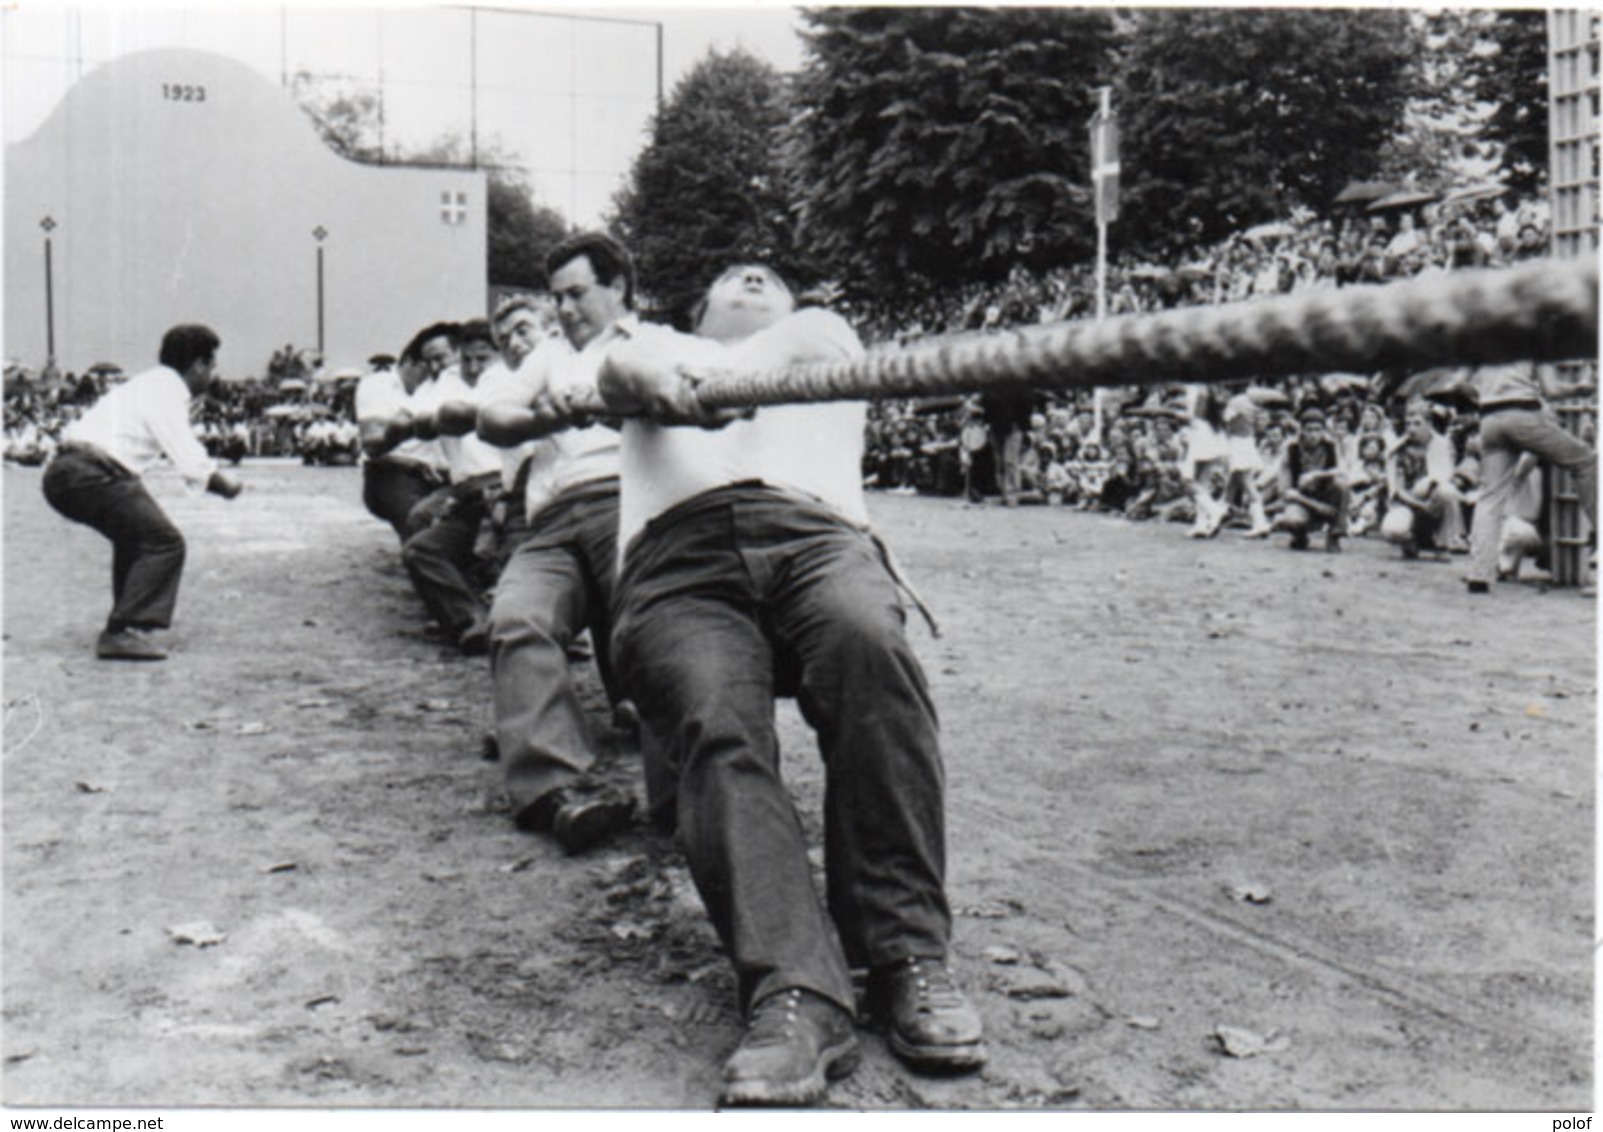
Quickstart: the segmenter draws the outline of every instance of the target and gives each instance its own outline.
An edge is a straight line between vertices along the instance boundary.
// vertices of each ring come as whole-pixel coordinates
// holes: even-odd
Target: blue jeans
[[[185,540],[137,476],[104,453],[90,447],[68,446],[57,452],[44,473],[42,487],[46,500],[62,516],[97,530],[113,543],[113,606],[105,627],[115,633],[126,628],[163,629],[171,626],[186,554]]]
[[[1505,511],[1516,484],[1514,475],[1519,455],[1528,450],[1575,474],[1577,495],[1594,530],[1596,523],[1597,468],[1595,451],[1578,437],[1564,429],[1550,409],[1512,408],[1484,413],[1480,422],[1481,456],[1481,489],[1473,515],[1468,580],[1488,583],[1496,579]]]
[[[514,814],[548,791],[576,779],[594,764],[594,750],[582,707],[570,677],[567,650],[580,631],[590,628],[598,667],[610,690],[611,672],[607,657],[616,555],[618,484],[614,478],[572,489],[537,514],[508,559],[497,582],[490,611],[491,662],[497,739]]]
[[[853,1010],[850,968],[884,965],[911,956],[945,957],[952,922],[945,894],[944,778],[934,709],[921,667],[911,651],[897,589],[872,538],[824,508],[759,485],[735,485],[699,495],[655,519],[629,548],[619,581],[612,652],[622,689],[634,702],[653,741],[645,746],[648,781],[673,790],[679,839],[701,897],[736,970],[742,1008],[786,987],[805,987]],[[813,886],[803,830],[780,772],[773,699],[792,693],[817,736],[825,771],[826,913]]]

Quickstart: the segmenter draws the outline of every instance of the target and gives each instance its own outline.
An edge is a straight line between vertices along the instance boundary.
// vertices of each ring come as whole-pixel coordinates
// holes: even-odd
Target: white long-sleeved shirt
[[[158,366],[135,375],[109,390],[81,417],[67,426],[62,435],[62,441],[90,444],[100,449],[139,477],[164,458],[170,460],[187,484],[203,488],[217,467],[193,429],[189,418],[191,393],[183,378],[170,367]]]

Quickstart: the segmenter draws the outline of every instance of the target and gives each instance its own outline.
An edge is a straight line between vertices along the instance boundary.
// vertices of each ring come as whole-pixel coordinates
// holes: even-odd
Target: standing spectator
[[[220,339],[209,327],[187,323],[168,330],[161,343],[158,366],[134,376],[99,399],[80,419],[68,426],[41,483],[49,505],[66,518],[92,527],[113,542],[113,608],[97,641],[96,654],[101,659],[162,661],[168,653],[147,635],[171,626],[187,548],[182,536],[144,486],[143,474],[164,456],[174,464],[186,482],[229,500],[239,495],[242,485],[209,457],[189,422],[190,400],[212,384]]]

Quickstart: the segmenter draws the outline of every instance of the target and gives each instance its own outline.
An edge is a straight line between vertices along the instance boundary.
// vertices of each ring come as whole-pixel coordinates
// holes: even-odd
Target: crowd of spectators
[[[269,377],[217,382],[193,403],[196,429],[210,455],[236,464],[247,457],[297,457],[307,464],[354,464],[360,452],[353,403],[354,380],[327,378],[309,367],[302,378],[269,370]],[[35,374],[15,365],[6,371],[4,397],[4,459],[33,467],[45,463],[55,448],[62,430],[126,373],[113,365],[101,365],[82,375],[45,370]]]
[[[1468,512],[1473,506],[1478,479],[1475,405],[1448,376],[1424,386],[1401,373],[1309,375],[1265,385],[1240,382],[1212,395],[1206,388],[1148,381],[1122,388],[1044,393],[1026,400],[980,396],[877,403],[871,409],[864,473],[869,486],[890,492],[995,498],[1006,504],[1043,504],[1189,524],[1192,535],[1209,536],[1231,526],[1258,537],[1296,526],[1287,517],[1286,453],[1313,428],[1334,444],[1346,489],[1336,537],[1380,536],[1386,515],[1400,507],[1397,464],[1412,419],[1424,417],[1436,442],[1431,460],[1444,482],[1441,495]],[[1470,267],[1503,265],[1548,252],[1548,216],[1539,202],[1518,203],[1492,189],[1457,200],[1419,202],[1397,210],[1353,210],[1330,219],[1304,216],[1239,232],[1195,259],[1167,268],[1133,262],[1109,266],[1107,312],[1118,315],[1389,280]],[[1019,270],[999,286],[971,289],[897,316],[859,310],[875,342],[905,344],[953,333],[1094,316],[1097,305],[1093,268],[1078,266],[1038,275]],[[1240,469],[1215,439],[1226,398],[1237,406],[1251,454]],[[1464,525],[1433,523],[1443,537],[1394,537],[1410,555],[1421,549],[1462,552]]]
[[[1192,525],[1194,535],[1236,525],[1260,536],[1285,513],[1284,455],[1306,431],[1309,410],[1319,410],[1318,428],[1334,442],[1349,491],[1341,526],[1349,537],[1379,533],[1396,494],[1393,455],[1408,432],[1409,399],[1397,396],[1399,374],[1311,376],[1231,391],[1253,408],[1242,431],[1253,453],[1244,468],[1206,451],[1221,420],[1208,421],[1206,390],[1150,380],[1124,388],[1009,397],[957,397],[877,402],[870,409],[864,470],[866,483],[880,490],[1054,505]],[[1170,267],[1131,262],[1110,264],[1106,312],[1118,315],[1402,278],[1428,272],[1507,264],[1548,250],[1548,218],[1541,202],[1517,202],[1491,187],[1456,200],[1408,202],[1396,209],[1355,207],[1326,219],[1305,215],[1239,232],[1202,254]],[[196,404],[198,432],[213,455],[236,462],[248,456],[286,456],[317,464],[355,464],[359,451],[351,374],[329,380],[316,357],[287,346],[273,355],[263,378],[219,383]],[[1097,306],[1093,267],[1077,265],[1043,273],[1017,270],[1000,285],[974,286],[896,313],[862,306],[849,312],[870,342],[906,344],[954,333],[1094,316]],[[83,375],[8,371],[4,402],[5,458],[34,465],[48,458],[62,427],[122,375],[106,365]],[[1448,394],[1426,407],[1431,427],[1451,451],[1452,497],[1470,508],[1476,487],[1474,405]],[[1456,533],[1440,549],[1461,549]]]

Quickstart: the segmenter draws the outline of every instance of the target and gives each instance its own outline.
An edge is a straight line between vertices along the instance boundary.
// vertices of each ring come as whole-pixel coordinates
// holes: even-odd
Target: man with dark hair
[[[981,1019],[947,969],[951,916],[945,893],[944,785],[935,711],[923,671],[905,634],[902,595],[910,595],[883,544],[870,532],[860,473],[865,414],[862,402],[768,407],[748,413],[703,410],[695,395],[696,367],[756,371],[796,364],[848,362],[863,352],[855,331],[830,311],[795,309],[789,286],[765,266],[731,268],[712,285],[696,338],[613,347],[599,384],[609,406],[633,415],[623,426],[619,569],[614,647],[622,686],[640,710],[653,805],[673,813],[691,874],[735,971],[748,1029],[724,1069],[721,1101],[730,1105],[811,1105],[857,1063],[853,969],[866,970],[866,1009],[896,1055],[916,1069],[971,1072],[986,1060]],[[826,909],[816,895],[804,832],[784,783],[773,714],[775,695],[793,695],[817,735],[825,773]]]
[[[446,462],[437,442],[412,436],[411,398],[432,375],[415,351],[416,338],[403,351],[398,362],[388,355],[376,355],[368,360],[373,369],[359,381],[355,396],[355,410],[363,453],[363,503],[372,515],[390,524],[402,544],[419,530],[411,519],[419,503],[446,485]]]
[[[1281,476],[1284,509],[1274,523],[1274,530],[1289,532],[1291,549],[1307,550],[1310,534],[1322,527],[1325,531],[1325,550],[1339,553],[1341,540],[1345,534],[1349,492],[1336,444],[1326,433],[1326,415],[1322,409],[1310,404],[1300,412],[1298,436],[1285,447]]]
[[[415,589],[448,640],[454,642],[465,656],[483,655],[488,651],[487,582],[479,568],[489,560],[481,560],[476,547],[494,495],[499,491],[501,460],[498,452],[471,433],[453,436],[441,430],[442,407],[456,401],[476,402],[478,378],[497,353],[488,324],[482,319],[460,324],[440,323],[418,335],[418,353],[435,376],[426,391],[421,389],[412,402],[411,431],[416,437],[437,438],[447,464],[449,494],[428,520],[402,546],[402,559]]]
[[[113,543],[113,608],[96,645],[100,659],[163,660],[168,653],[146,635],[171,626],[185,557],[185,540],[141,481],[145,472],[163,457],[171,461],[188,484],[232,500],[243,486],[211,459],[190,424],[190,401],[212,383],[219,338],[208,326],[182,324],[167,331],[160,346],[159,364],[105,393],[82,417],[68,426],[42,481],[45,498],[59,514],[97,530]]]
[[[635,273],[628,252],[609,235],[588,232],[565,241],[548,255],[547,268],[565,340],[542,344],[518,369],[499,397],[478,410],[478,432],[488,442],[511,449],[537,439],[525,479],[523,506],[527,530],[503,567],[489,615],[496,735],[515,822],[521,829],[552,834],[570,853],[582,851],[624,828],[632,818],[634,798],[594,777],[595,749],[569,670],[568,650],[578,635],[588,628],[603,681],[612,693],[609,610],[615,574],[618,501],[618,433],[573,411],[573,396],[593,393],[598,366],[612,344],[672,332],[641,324],[631,309]]]

